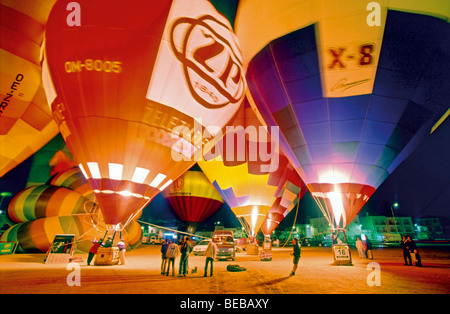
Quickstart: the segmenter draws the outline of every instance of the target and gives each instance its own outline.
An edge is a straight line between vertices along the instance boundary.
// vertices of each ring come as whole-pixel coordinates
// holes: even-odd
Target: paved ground
[[[19,294],[23,293],[80,294],[115,293],[138,294],[273,294],[374,294],[450,294],[450,252],[449,248],[435,249],[421,249],[423,268],[403,266],[401,249],[374,249],[374,260],[359,260],[356,251],[352,251],[354,266],[332,266],[333,259],[330,248],[303,248],[299,268],[295,276],[289,276],[292,265],[291,249],[273,249],[273,261],[263,262],[256,256],[239,253],[235,262],[227,261],[218,261],[214,263],[214,277],[203,277],[204,256],[190,256],[190,268],[198,267],[199,271],[186,277],[161,276],[160,271],[160,261],[159,246],[143,245],[137,249],[127,253],[126,265],[108,266],[87,266],[85,261],[88,254],[75,255],[84,259],[79,270],[80,286],[68,286],[67,278],[74,279],[75,272],[64,265],[43,265],[43,254],[21,254],[0,256],[0,293]],[[247,268],[244,272],[228,272],[225,267],[230,264],[238,264]],[[366,269],[369,262],[377,262],[380,266],[379,277],[372,277],[376,274],[372,268]],[[368,285],[367,277],[371,279],[379,279],[379,285]]]

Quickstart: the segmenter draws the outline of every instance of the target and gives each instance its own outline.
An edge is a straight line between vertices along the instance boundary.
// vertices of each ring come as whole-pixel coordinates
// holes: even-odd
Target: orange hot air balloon
[[[56,0],[42,1],[1,1],[0,6],[1,17],[0,22],[1,27],[0,54],[0,178],[38,150],[59,132],[49,109],[40,76],[41,69],[39,62],[40,48],[48,15],[53,5]]]
[[[163,191],[163,196],[167,199],[174,210],[179,217],[186,225],[186,229],[188,233],[195,233],[199,223],[203,222],[217,211],[223,204],[223,199],[199,167],[196,165],[182,175],[169,187]]]
[[[42,77],[53,115],[70,150],[93,189],[107,224],[119,224],[140,210],[157,194],[193,165],[197,157],[217,140],[206,128],[213,126],[222,128],[239,108],[246,88],[239,48],[228,20],[216,11],[209,1],[203,0],[188,1],[178,0],[149,1],[145,0],[133,1],[133,5],[122,2],[80,0],[68,5],[68,1],[58,1],[49,16],[43,52]]]

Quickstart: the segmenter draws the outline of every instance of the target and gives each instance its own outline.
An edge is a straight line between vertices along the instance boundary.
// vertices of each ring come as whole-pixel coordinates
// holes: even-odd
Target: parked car
[[[217,252],[216,259],[220,260],[221,259],[228,259],[235,260],[236,249],[234,239],[233,232],[228,230],[216,230],[213,235],[212,241],[216,244],[218,250]]]
[[[201,240],[198,244],[196,244],[193,249],[193,254],[197,256],[198,255],[204,255],[208,244],[211,242],[211,239],[203,239],[205,240]]]
[[[162,237],[158,236],[151,236],[149,240],[148,241],[149,244],[162,244],[164,239]]]
[[[312,247],[310,246],[316,247],[320,247],[324,246],[322,241],[312,238],[303,238],[302,241],[301,245],[307,247]]]

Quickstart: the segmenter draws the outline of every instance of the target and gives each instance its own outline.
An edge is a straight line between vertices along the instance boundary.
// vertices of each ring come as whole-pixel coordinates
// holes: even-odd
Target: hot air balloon
[[[58,130],[48,106],[40,76],[41,69],[39,63],[40,49],[47,17],[55,1],[11,1],[4,0],[0,1],[1,15],[0,23],[2,28],[1,34],[0,51],[0,178],[39,149],[57,134]]]
[[[223,199],[199,167],[196,165],[176,179],[168,188],[163,191],[163,195],[168,201],[178,216],[186,225],[186,231],[194,235],[199,223],[204,221],[216,212],[223,204]]]
[[[93,192],[87,190],[87,182],[77,166],[57,174],[49,183],[54,185],[43,184],[29,187],[19,192],[13,197],[8,206],[8,218],[17,224],[5,231],[1,238],[2,241],[11,241],[19,243],[18,252],[46,252],[50,246],[56,234],[74,234],[77,242],[76,249],[82,252],[87,252],[90,248],[92,240],[104,237],[107,227],[96,203],[84,196],[91,196]],[[122,236],[130,249],[139,245],[142,231],[139,224],[133,219],[122,231]]]
[[[280,192],[277,193],[278,196],[269,211],[261,227],[262,232],[266,238],[270,236],[280,223],[295,206],[297,206],[297,211],[300,201],[307,190],[306,186],[290,163],[283,169],[283,177],[280,181],[285,183],[279,187]]]
[[[21,253],[34,253],[45,252],[49,249],[56,234],[74,234],[77,242],[76,246],[77,252],[88,252],[92,244],[94,238],[101,238],[104,234],[106,230],[105,225],[101,226],[97,229],[92,226],[90,214],[80,214],[78,215],[42,218],[14,225],[7,230],[1,235],[0,240],[7,242],[16,242],[19,244],[16,252]],[[142,234],[140,223],[133,221],[122,230],[122,236],[126,241],[128,249],[134,248],[139,245]]]
[[[245,102],[232,122],[230,127],[221,141],[215,146],[211,152],[205,155],[204,160],[197,163],[222,196],[239,220],[249,236],[256,236],[270,208],[276,199],[278,187],[281,183],[283,169],[288,163],[287,159],[281,157],[265,128],[260,123],[251,107]]]
[[[333,227],[346,227],[383,181],[398,167],[430,132],[433,125],[449,107],[450,89],[450,63],[446,61],[450,56],[448,41],[450,30],[448,23],[449,2],[433,1],[425,4],[421,1],[390,2],[348,1],[344,5],[340,2],[328,0],[314,1],[249,1],[240,1],[235,22],[235,30],[240,40],[246,66],[246,75],[251,105],[257,107],[267,125],[277,125],[280,129],[280,147],[301,176],[325,216]]]
[[[211,126],[222,128],[240,107],[246,87],[239,48],[229,23],[207,0],[183,1],[148,1],[120,2],[80,0],[75,2],[58,1],[50,14],[46,31],[42,63],[42,77],[53,115],[69,148],[91,186],[107,224],[116,225],[125,221],[145,206],[154,196],[172,183],[175,179],[194,165],[195,159],[217,140]]]

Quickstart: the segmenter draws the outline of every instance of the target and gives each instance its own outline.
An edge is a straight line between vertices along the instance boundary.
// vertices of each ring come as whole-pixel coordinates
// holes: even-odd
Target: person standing
[[[97,253],[97,251],[102,242],[102,240],[98,241],[95,238],[93,241],[93,244],[90,249],[88,253],[87,264],[88,265],[90,265],[91,262],[94,257]]]
[[[118,243],[117,242],[117,246],[119,249],[119,260],[121,265],[124,265],[125,263],[125,258],[126,246],[123,238],[122,237]]]
[[[205,256],[206,258],[204,272],[204,277],[208,276],[207,275],[208,264],[210,264],[210,276],[213,276],[213,262],[216,256],[217,252],[217,248],[216,244],[212,241],[210,242],[209,242],[205,252]]]
[[[366,243],[366,248],[367,258],[371,260],[373,259],[372,246],[373,248],[372,243],[368,237],[367,236],[365,241]]]
[[[421,258],[418,250],[414,240],[412,240],[410,236],[408,236],[408,240],[410,241],[409,249],[411,257],[414,261],[414,265],[420,267],[422,267]]]
[[[410,243],[405,236],[402,237],[401,247],[403,252],[404,264],[405,266],[409,265],[410,266],[412,265],[412,261],[411,256],[409,251],[409,247]]]
[[[183,240],[183,242],[180,249],[181,255],[179,267],[179,276],[186,276],[188,272],[188,262],[189,254],[192,250],[192,244],[190,240],[189,236],[185,236]]]
[[[166,272],[166,269],[168,265],[168,259],[166,255],[169,244],[167,240],[168,239],[164,239],[161,249],[161,256],[162,260],[161,265],[161,273],[163,276]]]
[[[297,238],[294,238],[292,242],[293,246],[293,252],[290,254],[293,255],[293,268],[290,274],[290,276],[294,276],[296,271],[298,267],[298,265],[301,255],[301,247],[299,242]]]
[[[174,242],[170,241],[170,243],[167,249],[166,256],[168,259],[168,263],[167,267],[166,276],[168,276],[170,271],[170,265],[172,265],[172,276],[174,276],[175,270],[175,260],[179,253],[179,249],[178,245]]]
[[[363,251],[363,243],[359,237],[357,237],[356,244],[355,244],[359,254],[360,259],[364,259],[365,257],[365,255]]]

